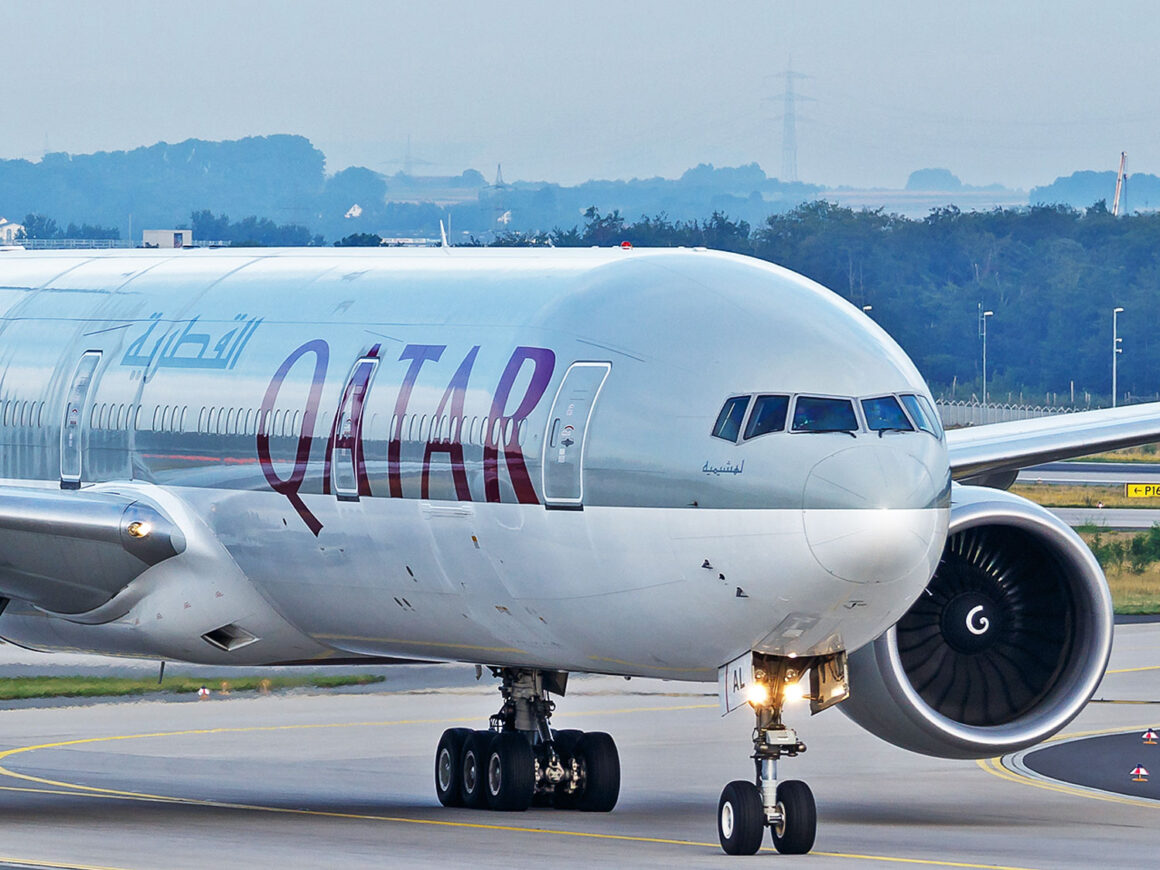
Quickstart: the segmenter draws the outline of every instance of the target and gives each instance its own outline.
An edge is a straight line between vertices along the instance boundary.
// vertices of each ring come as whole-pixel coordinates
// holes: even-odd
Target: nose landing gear
[[[781,721],[787,686],[796,683],[811,666],[811,710],[816,713],[845,697],[845,656],[842,652],[833,658],[800,660],[754,655],[752,681],[748,700],[757,717],[753,735],[755,781],[733,781],[723,789],[718,806],[718,832],[722,849],[729,854],[754,854],[760,849],[765,829],[769,827],[774,848],[784,854],[805,854],[813,848],[816,834],[817,814],[813,795],[807,784],[799,780],[778,781],[778,761],[783,757],[793,757],[807,750],[794,731]]]
[[[492,667],[493,674],[501,679],[502,708],[490,718],[489,730],[447,729],[438,743],[435,762],[435,790],[441,805],[523,812],[532,804],[594,812],[609,812],[618,801],[620,781],[619,755],[612,737],[602,732],[556,731],[550,728],[550,718],[555,706],[548,693],[564,696],[568,674],[561,672]]]

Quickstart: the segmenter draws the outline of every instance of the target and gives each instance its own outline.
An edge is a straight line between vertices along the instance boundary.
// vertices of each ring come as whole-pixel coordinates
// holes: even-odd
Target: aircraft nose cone
[[[803,520],[806,538],[815,559],[828,572],[847,581],[859,583],[888,583],[922,573],[927,580],[938,561],[945,535],[948,512],[938,498],[945,487],[935,480],[928,465],[905,451],[878,445],[852,447],[823,459],[809,473],[803,495]]]

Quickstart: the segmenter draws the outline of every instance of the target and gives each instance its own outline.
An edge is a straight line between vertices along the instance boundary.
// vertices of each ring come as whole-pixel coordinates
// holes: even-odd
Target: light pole
[[[1124,308],[1116,306],[1113,310],[1113,332],[1112,365],[1112,407],[1115,408],[1117,404],[1117,369],[1118,355],[1122,353],[1121,343],[1122,339],[1118,337],[1118,314],[1123,312]]]
[[[987,385],[986,377],[987,369],[987,318],[993,316],[993,311],[988,310],[981,312],[980,318],[982,342],[982,404],[985,409],[987,402]]]

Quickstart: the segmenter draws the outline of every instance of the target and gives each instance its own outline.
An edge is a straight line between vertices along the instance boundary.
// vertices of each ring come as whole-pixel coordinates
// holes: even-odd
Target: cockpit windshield
[[[789,396],[783,395],[759,395],[756,399],[753,410],[745,429],[746,440],[771,432],[784,431],[789,403]]]
[[[889,395],[880,397],[860,400],[869,431],[879,432],[894,431],[915,431],[896,397]]]
[[[847,399],[805,396],[798,396],[793,417],[793,432],[856,432],[861,428],[856,417],[852,401]]]
[[[737,444],[772,433],[846,433],[854,437],[868,431],[881,437],[886,433],[914,433],[920,431],[942,440],[943,430],[937,412],[925,396],[914,394],[889,394],[860,398],[829,396],[754,393],[727,397],[711,432],[712,436]]]

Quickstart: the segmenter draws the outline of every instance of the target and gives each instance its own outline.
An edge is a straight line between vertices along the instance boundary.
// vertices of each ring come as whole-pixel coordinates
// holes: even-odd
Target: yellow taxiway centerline
[[[1120,674],[1156,670],[1160,670],[1160,665],[1153,665],[1151,666],[1146,666],[1108,670],[1105,672],[1108,674]]]
[[[61,863],[37,859],[24,859],[0,856],[0,866],[7,868],[30,868],[30,870],[40,870],[40,868],[61,868],[61,870],[124,870],[124,868],[117,868],[100,865],[79,864],[74,862]]]

